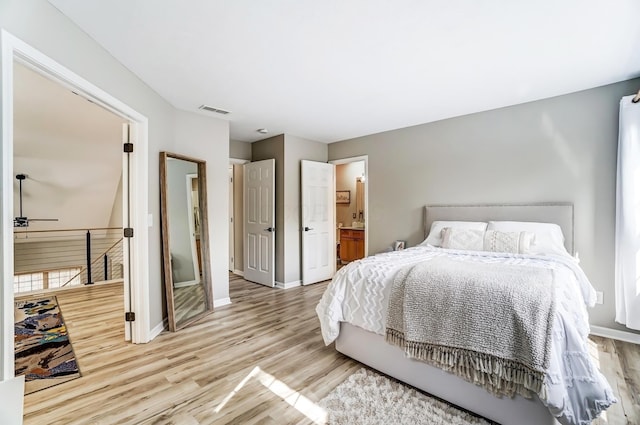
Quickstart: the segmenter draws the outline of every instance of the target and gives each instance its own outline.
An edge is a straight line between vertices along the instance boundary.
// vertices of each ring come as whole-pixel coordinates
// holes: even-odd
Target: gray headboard
[[[425,238],[428,233],[433,221],[443,220],[466,221],[521,221],[554,223],[560,226],[565,237],[565,246],[569,253],[574,254],[574,209],[572,203],[538,203],[536,204],[515,204],[457,205],[431,205],[425,206]]]

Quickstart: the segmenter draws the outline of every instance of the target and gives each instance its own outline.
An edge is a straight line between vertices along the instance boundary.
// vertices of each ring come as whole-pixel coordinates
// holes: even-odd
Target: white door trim
[[[236,241],[238,234],[235,227],[238,221],[243,222],[243,210],[239,211],[235,211],[235,194],[234,194],[236,186],[235,175],[234,179],[229,188],[232,193],[229,198],[231,203],[229,208],[230,212],[230,217],[233,217],[233,223],[228,219],[228,225],[230,226],[229,235],[234,239],[229,241],[229,247],[230,251],[229,256],[233,256],[233,269],[229,271],[235,274],[242,276],[244,275],[244,270],[239,270],[237,264],[237,256],[235,255]],[[242,165],[250,162],[251,160],[234,158],[229,158],[229,164],[231,168],[235,169],[234,165]],[[244,243],[242,243],[242,247],[243,251],[241,255],[244,261]],[[240,231],[239,238],[243,241],[244,235]],[[244,202],[243,196],[239,197],[243,204]]]
[[[231,162],[228,167],[229,173],[229,180],[228,184],[229,192],[229,209],[228,207],[229,216],[227,221],[229,228],[228,236],[229,238],[228,245],[229,245],[228,268],[230,272],[233,272],[235,268],[235,226],[234,187],[235,183],[234,178],[234,167]]]
[[[13,352],[13,304],[14,300],[13,285],[7,282],[13,282],[13,234],[8,230],[13,228],[13,73],[14,60],[23,64],[73,90],[78,94],[131,122],[131,135],[135,145],[135,151],[131,154],[132,172],[130,176],[131,198],[130,212],[136,236],[131,241],[132,260],[129,265],[131,289],[131,302],[137,318],[133,323],[132,342],[137,343],[149,342],[150,319],[149,314],[148,241],[148,119],[130,107],[3,29],[0,32],[1,56],[0,83],[2,88],[0,112],[2,116],[1,165],[1,195],[2,201],[0,221],[2,231],[2,244],[0,250],[0,262],[2,266],[2,289],[0,293],[0,302],[3,312],[0,316],[0,354],[2,358],[0,365],[0,379],[5,380],[14,377]]]
[[[328,161],[328,163],[336,165],[346,164],[360,161],[364,161],[364,171],[366,179],[366,183],[364,186],[364,202],[365,212],[364,216],[365,226],[365,240],[364,255],[367,256],[368,254],[369,234],[368,236],[369,219],[369,215],[368,194],[370,183],[368,168],[368,155],[362,155],[364,156],[359,156],[340,159]]]

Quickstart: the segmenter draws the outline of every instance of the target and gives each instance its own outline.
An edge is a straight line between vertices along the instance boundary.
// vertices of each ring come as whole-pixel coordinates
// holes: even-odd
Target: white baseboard
[[[234,269],[232,273],[233,273],[240,276],[244,276],[244,274],[243,270],[240,270]]]
[[[215,308],[231,304],[231,301],[229,297],[225,298],[214,300],[214,308]]]
[[[631,332],[614,329],[599,326],[595,326],[591,325],[590,328],[590,334],[592,335],[604,337],[623,341],[636,344],[640,344],[640,334],[638,334]]]
[[[288,289],[301,286],[302,283],[299,279],[298,281],[294,281],[286,283],[275,281],[275,287],[281,289]]]
[[[164,319],[163,321],[153,328],[150,332],[150,336],[149,341],[153,340],[153,339],[159,335],[166,329],[167,329],[168,325],[167,319]]]

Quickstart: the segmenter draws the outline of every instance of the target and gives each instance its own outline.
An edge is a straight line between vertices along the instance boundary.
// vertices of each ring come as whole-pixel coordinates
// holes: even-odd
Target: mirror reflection
[[[364,190],[365,178],[363,172],[362,176],[358,176],[356,179],[356,205],[357,221],[360,223],[364,223],[365,216],[364,205]]]
[[[212,309],[212,301],[208,264],[206,213],[206,162],[180,155],[163,152],[161,156],[161,186],[162,238],[165,287],[167,299],[167,312],[170,331],[174,331],[187,325]]]

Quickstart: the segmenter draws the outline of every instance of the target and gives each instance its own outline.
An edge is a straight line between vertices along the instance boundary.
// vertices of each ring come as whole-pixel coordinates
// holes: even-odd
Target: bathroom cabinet
[[[340,259],[343,263],[353,261],[364,257],[364,229],[360,228],[359,229],[353,228],[340,228]]]

